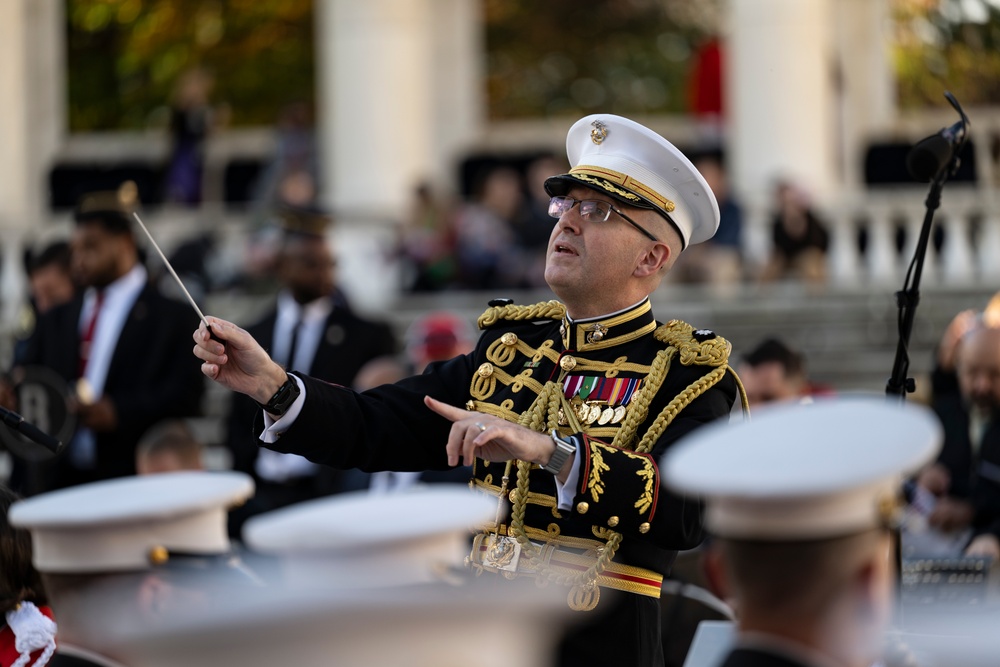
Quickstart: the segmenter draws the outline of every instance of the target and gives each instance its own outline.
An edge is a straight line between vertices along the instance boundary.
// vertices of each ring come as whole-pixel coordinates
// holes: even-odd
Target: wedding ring
[[[482,423],[479,422],[475,423],[475,426],[479,428],[480,432],[484,432],[488,428]]]

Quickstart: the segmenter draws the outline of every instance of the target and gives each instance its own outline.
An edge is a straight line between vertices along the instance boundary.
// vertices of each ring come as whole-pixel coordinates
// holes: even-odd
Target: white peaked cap
[[[718,229],[720,218],[718,203],[708,184],[688,158],[672,144],[654,131],[630,119],[610,114],[594,114],[578,120],[570,129],[567,136],[567,155],[571,168],[569,173],[547,179],[545,186],[549,195],[564,195],[574,186],[582,185],[607,195],[627,205],[656,211],[669,220],[680,234],[684,247],[709,240]]]
[[[822,399],[810,404],[785,404],[756,411],[751,421],[708,425],[681,439],[664,457],[661,466],[662,483],[676,492],[706,499],[706,522],[709,532],[724,538],[755,540],[811,540],[848,535],[881,525],[892,507],[903,476],[931,460],[940,447],[943,432],[937,417],[926,407],[879,398]]]
[[[288,571],[292,577],[340,582],[359,587],[408,584],[438,580],[441,567],[461,565],[470,550],[470,536],[476,528],[495,519],[497,499],[456,484],[443,484],[394,494],[350,493],[309,501],[254,517],[245,524],[243,534],[247,546],[256,552],[288,558],[296,562]]]
[[[188,554],[221,555],[231,550],[227,530],[227,509],[242,503],[253,494],[254,484],[250,476],[235,472],[176,472],[155,475],[120,478],[78,486],[43,494],[15,503],[9,511],[10,524],[31,531],[35,567],[43,573],[85,573],[147,570],[172,552]]]

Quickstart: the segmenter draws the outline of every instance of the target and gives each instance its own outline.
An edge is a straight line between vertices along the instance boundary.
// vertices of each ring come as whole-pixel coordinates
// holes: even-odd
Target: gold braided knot
[[[483,330],[501,320],[516,321],[546,319],[561,320],[565,315],[566,309],[563,304],[555,300],[551,300],[527,306],[509,305],[488,308],[478,319],[478,327]]]
[[[691,325],[679,320],[673,320],[655,330],[654,335],[657,339],[677,349],[679,354],[679,360],[684,365],[705,365],[719,367],[728,364],[729,355],[731,351],[731,344],[725,339],[718,336],[702,342],[697,341],[691,333],[695,330]]]

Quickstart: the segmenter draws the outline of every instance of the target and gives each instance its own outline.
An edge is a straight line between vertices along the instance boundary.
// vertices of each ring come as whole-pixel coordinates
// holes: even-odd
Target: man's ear
[[[673,251],[666,243],[660,242],[656,242],[640,259],[634,272],[634,276],[643,278],[660,273],[668,266],[672,263],[673,255]]]

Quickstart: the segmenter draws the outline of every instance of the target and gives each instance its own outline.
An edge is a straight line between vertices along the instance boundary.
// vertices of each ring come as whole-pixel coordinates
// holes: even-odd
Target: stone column
[[[4,99],[4,111],[0,115],[0,146],[4,147],[0,167],[0,242],[2,246],[2,265],[0,269],[0,327],[8,331],[24,298],[26,283],[22,268],[23,246],[46,220],[46,176],[53,157],[62,143],[65,132],[65,30],[62,0],[9,0],[0,4],[0,99]]]
[[[829,0],[730,0],[727,55],[728,131],[734,185],[747,197],[770,196],[775,178],[784,177],[794,180],[821,199],[831,196],[839,185],[835,170],[834,55],[832,50],[831,9]]]
[[[889,135],[896,117],[896,90],[890,50],[892,24],[887,0],[837,0],[833,3],[837,69],[836,88],[836,125],[839,174],[848,188],[863,187],[863,170],[864,150],[871,140]]]
[[[362,242],[361,258],[342,253],[341,279],[350,282],[360,275],[354,287],[375,299],[385,272],[372,274],[371,267],[380,263],[370,242],[374,235],[389,233],[389,224],[401,218],[420,179],[450,182],[455,159],[482,131],[484,102],[483,97],[481,20],[478,0],[318,0],[317,5],[318,124],[323,164],[321,197],[338,217],[341,242]]]

